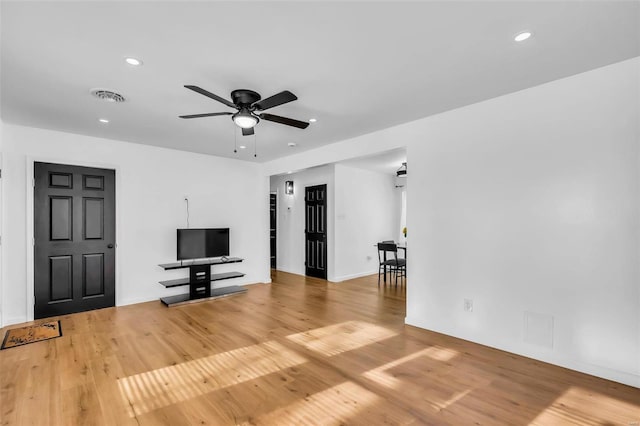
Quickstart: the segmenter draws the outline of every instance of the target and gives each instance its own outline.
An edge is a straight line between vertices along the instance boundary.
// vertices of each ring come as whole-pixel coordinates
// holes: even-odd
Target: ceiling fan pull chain
[[[257,156],[257,146],[256,139],[257,137],[255,133],[254,134],[254,158],[258,157]]]
[[[233,126],[234,138],[234,153],[237,153],[237,130],[236,126]]]

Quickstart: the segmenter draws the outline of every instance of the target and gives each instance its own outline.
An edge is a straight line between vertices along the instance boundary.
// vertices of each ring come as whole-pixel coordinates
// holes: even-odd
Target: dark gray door
[[[326,279],[327,277],[327,240],[326,193],[326,185],[318,185],[305,188],[305,237],[306,241],[305,256],[306,275]]]
[[[35,319],[115,306],[115,171],[104,169],[36,162],[34,166],[35,183],[34,194],[35,250],[34,257]]]
[[[276,242],[276,234],[277,218],[276,214],[277,194],[270,194],[270,263],[272,269],[276,269],[276,255],[277,251]]]

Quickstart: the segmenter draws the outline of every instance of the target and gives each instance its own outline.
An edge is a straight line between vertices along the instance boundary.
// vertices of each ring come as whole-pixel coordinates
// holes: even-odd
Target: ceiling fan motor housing
[[[239,89],[231,92],[231,96],[233,103],[239,106],[249,106],[254,103],[261,99],[261,95],[254,91],[246,89]]]

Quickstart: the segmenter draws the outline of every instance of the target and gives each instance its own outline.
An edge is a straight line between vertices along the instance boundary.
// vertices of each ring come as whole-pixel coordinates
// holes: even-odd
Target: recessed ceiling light
[[[297,144],[293,142],[289,142],[288,145],[290,147],[295,147]]]
[[[142,60],[132,57],[126,57],[125,60],[129,65],[136,66],[140,66],[143,64]]]
[[[317,119],[316,118],[313,118],[309,119],[310,124],[311,123],[313,123],[317,122]]]
[[[528,39],[532,36],[532,33],[528,31],[523,31],[525,32],[518,33],[514,38],[514,39],[516,42],[520,42],[524,41]]]
[[[238,147],[241,149],[246,149],[246,146],[242,145]]]
[[[288,171],[287,174],[292,174],[293,172],[292,171]]]
[[[100,122],[105,124],[109,123],[109,120],[104,118],[100,118],[99,121]]]

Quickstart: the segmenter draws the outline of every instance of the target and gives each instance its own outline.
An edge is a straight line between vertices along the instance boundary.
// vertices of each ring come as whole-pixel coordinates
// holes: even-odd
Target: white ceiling
[[[396,176],[396,172],[402,165],[402,163],[407,162],[406,148],[400,148],[363,157],[342,161],[338,164],[376,172],[384,174]]]
[[[1,2],[1,116],[5,122],[256,161],[265,161],[374,131],[522,89],[640,55],[640,3],[607,1],[463,2],[206,2],[126,1]],[[303,120],[315,117],[318,122],[303,130],[263,121],[256,126],[257,159],[253,158],[253,137],[238,136],[238,143],[249,147],[233,154],[235,127],[228,116],[186,120],[177,119],[178,115],[231,110],[220,103],[183,88],[184,84],[194,84],[228,99],[232,89],[246,88],[258,91],[264,98],[288,88],[300,99],[267,112]],[[115,89],[129,99],[123,104],[108,104],[91,97],[88,90],[98,87]],[[524,29],[533,30],[535,37],[518,45],[512,36]],[[124,62],[125,55],[141,58],[145,65],[135,69]],[[107,126],[97,122],[99,116],[112,120]],[[286,147],[289,142],[298,143],[296,148]]]

